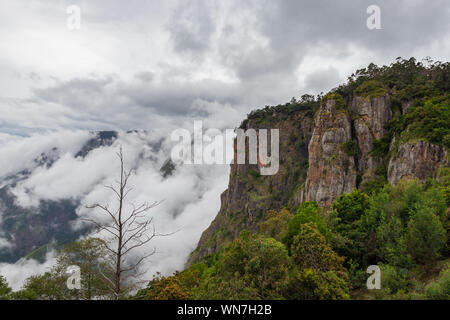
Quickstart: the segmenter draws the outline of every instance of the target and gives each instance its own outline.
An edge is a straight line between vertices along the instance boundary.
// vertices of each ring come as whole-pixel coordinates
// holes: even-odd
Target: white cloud
[[[8,248],[12,245],[5,239],[0,237],[0,249],[4,248]]]
[[[62,130],[62,131],[37,134],[27,137],[22,137],[5,134],[0,137],[0,154],[3,154],[0,158],[0,180],[8,176],[16,173],[25,169],[34,169],[37,165],[34,159],[38,159],[42,153],[46,153],[47,155],[70,154],[74,155],[92,135],[88,132],[82,131]],[[52,152],[54,148],[58,149]]]
[[[15,166],[6,169],[4,173],[27,168],[31,169],[31,174],[17,184],[11,191],[17,196],[16,204],[25,207],[38,205],[41,200],[58,200],[72,198],[81,201],[77,211],[79,218],[93,218],[105,222],[109,217],[86,207],[94,203],[109,204],[113,210],[116,204],[114,194],[103,186],[115,183],[119,173],[119,164],[116,153],[122,145],[125,158],[125,166],[134,170],[130,180],[131,192],[125,208],[130,209],[130,203],[138,204],[146,202],[163,201],[148,213],[154,218],[155,226],[158,233],[166,233],[177,232],[167,237],[157,238],[146,246],[141,248],[137,255],[148,252],[155,246],[158,252],[145,266],[149,271],[145,277],[149,278],[158,271],[166,274],[183,267],[188,254],[194,249],[203,230],[208,226],[219,210],[220,204],[220,195],[226,188],[229,169],[228,165],[216,166],[201,166],[189,165],[179,166],[172,176],[163,179],[159,170],[170,153],[171,142],[165,141],[159,146],[161,136],[151,132],[120,133],[118,139],[110,146],[104,146],[93,150],[85,157],[73,157],[92,134],[86,133],[55,132],[50,134],[37,134],[30,137],[17,137],[1,146],[6,163],[17,162]],[[0,274],[6,273],[8,279],[17,287],[20,281],[30,275],[43,270],[42,266],[28,262],[19,266],[3,264],[0,267]],[[36,155],[51,151],[54,144],[59,148],[52,166],[36,166],[33,160]],[[81,220],[74,224],[75,229],[81,225]],[[5,241],[1,241],[2,246],[8,245]],[[19,277],[19,269],[24,275]],[[101,237],[108,237],[105,232]]]
[[[25,282],[25,280],[31,276],[36,275],[42,274],[50,270],[56,261],[55,252],[52,251],[47,253],[45,263],[40,263],[35,260],[22,260],[14,264],[0,263],[0,274],[5,276],[10,286],[16,291],[21,289]]]

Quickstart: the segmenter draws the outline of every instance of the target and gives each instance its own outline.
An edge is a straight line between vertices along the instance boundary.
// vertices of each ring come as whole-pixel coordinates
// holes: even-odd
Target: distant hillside
[[[31,208],[24,208],[17,204],[15,196],[9,191],[21,181],[25,180],[31,175],[33,171],[41,167],[50,168],[58,159],[60,155],[57,148],[53,148],[50,152],[42,153],[38,158],[34,159],[35,166],[12,175],[0,182],[0,206],[2,219],[0,221],[0,235],[10,243],[9,247],[0,248],[0,262],[13,263],[26,256],[43,261],[48,246],[53,242],[52,249],[57,244],[64,244],[75,240],[88,231],[86,229],[74,231],[71,224],[77,217],[75,210],[81,204],[77,201],[70,199],[55,201],[40,201],[39,206]],[[93,150],[100,147],[111,145],[117,137],[117,132],[105,132],[95,132],[90,140],[75,154],[75,158],[84,158]]]
[[[36,176],[54,169],[63,160],[75,163],[81,164],[85,161],[91,161],[90,157],[94,152],[98,153],[101,149],[111,147],[121,138],[130,140],[138,145],[137,165],[152,163],[159,169],[157,161],[153,154],[159,152],[161,148],[161,141],[152,141],[147,130],[122,132],[110,131],[71,133],[76,137],[72,140],[58,139],[59,147],[49,146],[47,142],[43,143],[43,149],[36,148],[25,156],[29,157],[33,152],[38,155],[23,163],[28,163],[27,167],[0,177],[0,239],[7,242],[7,246],[0,247],[0,262],[14,263],[23,258],[34,259],[43,262],[48,251],[75,240],[89,231],[86,227],[75,228],[74,224],[78,219],[77,210],[86,204],[80,202],[80,196],[74,196],[70,194],[57,200],[39,198],[37,204],[22,205],[15,191],[17,187]],[[168,163],[161,173],[161,177],[169,177],[176,168]],[[36,198],[34,191],[25,189],[25,195],[32,199]],[[89,175],[91,167],[88,165],[83,167],[83,174]],[[49,182],[54,183],[58,176],[51,176]],[[148,155],[141,154],[146,147],[150,151]],[[75,177],[69,172],[65,172],[66,177]],[[80,190],[81,194],[91,191],[89,190]],[[42,184],[37,187],[46,189]],[[116,154],[113,149],[112,157]],[[8,154],[4,157],[8,160]],[[65,170],[61,166],[59,170]],[[99,179],[105,178],[99,175]]]

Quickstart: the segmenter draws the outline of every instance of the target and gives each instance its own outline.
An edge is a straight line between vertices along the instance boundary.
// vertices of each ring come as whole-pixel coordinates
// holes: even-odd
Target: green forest
[[[448,216],[450,177],[447,171],[442,183],[431,179],[423,184],[417,181],[403,181],[395,187],[386,185],[370,195],[358,190],[339,196],[326,216],[315,202],[304,202],[294,213],[284,209],[279,212],[269,211],[266,220],[260,223],[258,233],[254,234],[244,230],[238,239],[226,245],[218,254],[210,256],[203,262],[168,277],[158,276],[134,297],[140,299],[383,299],[450,299],[450,221]],[[382,290],[366,290],[367,267],[374,264],[381,267]]]

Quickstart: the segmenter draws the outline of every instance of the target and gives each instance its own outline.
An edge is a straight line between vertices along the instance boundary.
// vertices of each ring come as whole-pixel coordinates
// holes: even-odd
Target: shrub
[[[306,269],[292,274],[284,292],[284,298],[292,300],[342,300],[349,299],[349,291],[347,282],[332,271],[328,271],[319,275],[319,273],[311,269]]]
[[[425,294],[428,299],[439,300],[450,300],[450,268],[445,268],[441,273],[439,278],[437,282],[434,282],[428,285],[425,289]]]
[[[443,96],[434,97],[425,101],[423,104],[421,104],[405,115],[403,122],[403,127],[408,130],[404,132],[402,139],[405,140],[423,138],[431,142],[439,145],[443,145],[447,148],[450,148],[450,141],[448,137],[450,134],[450,94]]]
[[[216,271],[209,276],[202,280],[198,288],[194,292],[194,297],[200,299],[278,299],[282,297],[281,292],[287,281],[290,264],[287,251],[283,244],[271,238],[264,238],[260,236],[253,236],[247,231],[242,231],[240,237],[223,249],[217,262]]]
[[[405,290],[407,288],[408,282],[406,277],[407,273],[407,269],[399,269],[389,265],[380,265],[381,273],[381,288],[384,290],[394,294],[401,290]]]
[[[320,273],[331,270],[344,273],[343,263],[344,259],[338,256],[327,243],[325,237],[319,232],[315,223],[308,223],[301,225],[299,232],[294,239],[291,248],[292,258],[298,268],[303,269],[312,269]]]
[[[392,138],[391,134],[387,134],[382,137],[382,138],[374,140],[373,142],[373,146],[372,150],[370,154],[377,157],[383,157],[387,155],[389,151]]]
[[[293,215],[286,209],[282,209],[279,213],[273,210],[267,212],[267,219],[259,224],[259,234],[264,235],[262,236],[273,238],[280,242],[281,240],[287,230],[288,224],[291,219],[292,219]]]
[[[7,281],[6,278],[0,275],[0,300],[7,299],[9,294],[10,294],[12,290],[9,286]]]
[[[427,263],[435,261],[440,256],[440,252],[446,242],[446,233],[439,218],[428,208],[424,208],[415,213],[408,225],[408,248],[411,255],[418,261],[422,263]]]
[[[249,170],[248,173],[252,178],[257,179],[261,178],[261,176],[260,172],[252,168],[252,169]]]
[[[295,236],[300,232],[302,225],[311,222],[315,223],[320,233],[328,238],[330,232],[322,216],[322,208],[320,208],[316,202],[308,201],[301,204],[296,214],[290,221],[287,227],[287,231],[282,240],[282,241],[290,251],[290,249],[292,244]]]
[[[384,96],[388,91],[388,90],[385,85],[381,82],[377,80],[370,80],[363,83],[359,86],[356,88],[355,93],[358,97],[359,96],[366,98],[370,98],[380,96]]]
[[[360,191],[355,189],[349,193],[340,195],[333,203],[331,207],[332,210],[336,211],[341,224],[348,224],[353,222],[359,219],[365,212],[369,206],[369,197],[364,193]]]
[[[185,300],[190,298],[190,292],[187,288],[183,286],[180,277],[180,273],[175,273],[174,275],[166,277],[162,276],[159,272],[157,274],[152,281],[151,281],[146,289],[142,289],[137,295],[138,299],[153,300]]]
[[[386,185],[387,181],[387,180],[384,176],[380,176],[370,180],[365,181],[361,184],[360,189],[363,192],[369,195],[372,195],[378,192]]]
[[[394,266],[407,268],[411,266],[411,256],[408,254],[406,241],[405,230],[399,217],[395,216],[386,217],[384,215],[381,222],[376,231],[376,235],[378,246],[377,253],[378,257]]]
[[[334,100],[336,109],[344,109],[346,105],[345,106],[345,102],[343,98],[339,93],[334,92],[330,92],[324,96],[321,100],[320,103],[321,105],[325,104],[328,100]]]
[[[344,258],[338,256],[326,242],[325,236],[321,235],[314,223],[307,223],[302,225],[300,231],[295,237],[291,248],[293,261],[300,272],[291,276],[287,286],[286,298],[291,299],[344,299],[348,298],[348,276],[343,264]]]
[[[346,153],[349,157],[353,157],[357,155],[357,145],[355,141],[349,140],[351,141],[344,142],[341,146],[342,151]]]

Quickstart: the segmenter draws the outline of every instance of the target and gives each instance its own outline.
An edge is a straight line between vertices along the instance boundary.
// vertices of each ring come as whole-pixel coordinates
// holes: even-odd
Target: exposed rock
[[[406,101],[402,102],[401,106],[401,110],[402,114],[406,114],[409,110],[412,104],[412,102],[410,101]]]
[[[362,173],[363,181],[367,178],[374,176],[375,169],[381,164],[382,160],[369,154],[373,149],[373,144],[374,140],[379,139],[387,133],[386,126],[392,118],[391,104],[388,94],[381,96],[369,98],[354,97],[350,105],[352,113],[354,129],[358,147],[358,171]]]
[[[314,128],[308,149],[309,153],[309,166],[307,179],[304,194],[300,196],[300,200],[312,201],[316,201],[327,209],[335,198],[343,192],[349,192],[356,187],[356,170],[354,157],[348,155],[342,149],[343,144],[352,140],[351,125],[350,117],[347,110],[336,109],[336,100],[330,99],[326,103],[322,104],[318,113],[316,116]]]
[[[258,165],[231,165],[229,188],[221,195],[221,208],[216,218],[202,235],[197,248],[191,255],[188,264],[194,263],[211,254],[217,253],[223,244],[237,238],[243,229],[257,231],[258,225],[264,218],[267,211],[271,209],[279,210],[284,207],[293,208],[305,201],[317,201],[327,211],[334,200],[343,193],[347,193],[358,187],[357,176],[362,174],[362,182],[371,180],[379,165],[387,166],[386,157],[380,158],[371,155],[374,141],[381,138],[388,133],[386,126],[392,119],[391,105],[389,95],[367,98],[353,97],[348,107],[331,98],[321,105],[313,120],[311,112],[299,112],[292,115],[274,114],[260,122],[249,119],[244,129],[280,128],[280,171],[275,176],[258,176]],[[418,178],[422,180],[430,176],[442,165],[448,166],[447,151],[443,148],[424,141],[403,144],[396,148],[397,144],[395,137],[391,143],[391,158],[389,162],[388,181],[394,184],[404,177]]]
[[[280,141],[280,168],[277,174],[270,176],[260,176],[258,165],[242,165],[232,164],[231,168],[228,188],[221,196],[221,209],[211,225],[203,232],[197,248],[191,255],[188,264],[193,263],[208,255],[218,252],[222,244],[238,237],[243,229],[257,231],[258,223],[263,220],[267,211],[271,209],[279,210],[290,203],[295,204],[295,197],[305,181],[308,167],[308,144],[312,129],[312,111],[301,111],[291,115],[281,114],[273,114],[269,122],[259,123],[249,119],[245,129],[279,129]]]
[[[447,150],[443,147],[432,144],[426,141],[408,142],[400,145],[397,152],[393,154],[389,162],[388,171],[388,181],[392,184],[396,184],[403,178],[416,178],[422,180],[435,175],[436,171],[441,165],[448,166]],[[394,147],[394,142],[391,147],[391,151]]]

